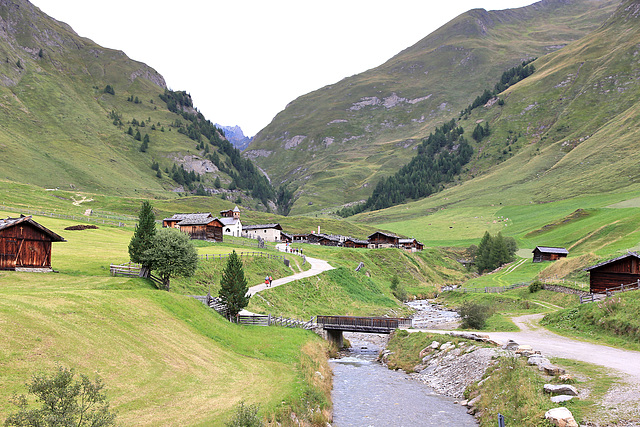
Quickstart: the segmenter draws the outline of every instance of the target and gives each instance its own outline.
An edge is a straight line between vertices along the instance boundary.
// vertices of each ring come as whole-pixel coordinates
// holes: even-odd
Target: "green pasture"
[[[65,227],[78,224],[73,221],[36,217],[36,221],[62,236],[68,241],[53,244],[52,266],[58,273],[39,273],[0,272],[0,420],[15,408],[8,402],[12,394],[26,392],[24,385],[35,371],[53,369],[56,364],[73,367],[80,373],[99,374],[105,381],[109,398],[123,425],[223,425],[241,400],[261,404],[261,413],[280,420],[290,411],[305,415],[307,410],[328,405],[324,392],[317,392],[313,374],[324,361],[323,351],[312,350],[325,345],[315,334],[303,330],[238,326],[230,323],[198,301],[175,292],[169,293],[155,289],[148,280],[136,278],[110,277],[108,263],[128,260],[127,247],[133,229],[106,226],[91,230],[65,231]],[[247,266],[248,274],[262,275],[265,264],[253,269],[253,257]],[[178,282],[173,288],[185,292],[192,290]],[[284,269],[279,272],[285,276],[293,273]]]

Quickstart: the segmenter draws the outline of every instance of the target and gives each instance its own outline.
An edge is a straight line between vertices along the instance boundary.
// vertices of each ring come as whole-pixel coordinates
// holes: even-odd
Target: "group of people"
[[[265,284],[268,286],[266,287],[270,287],[272,283],[272,277],[268,275],[268,276],[265,277]]]

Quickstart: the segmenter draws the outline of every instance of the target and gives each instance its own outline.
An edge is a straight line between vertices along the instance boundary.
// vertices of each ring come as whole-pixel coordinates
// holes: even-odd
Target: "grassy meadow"
[[[122,425],[223,425],[240,401],[260,404],[260,414],[275,420],[287,419],[289,411],[311,417],[307,411],[318,407],[326,411],[329,406],[326,384],[319,384],[313,373],[320,370],[330,382],[325,343],[313,333],[296,329],[243,327],[232,324],[194,299],[182,295],[157,290],[144,279],[109,276],[109,263],[127,260],[127,247],[133,229],[103,226],[96,230],[68,231],[63,229],[78,222],[40,217],[35,220],[64,237],[68,241],[53,244],[52,266],[58,273],[39,274],[0,271],[0,420],[16,409],[8,402],[13,394],[26,392],[24,385],[35,372],[53,369],[57,364],[76,368],[78,373],[99,374],[105,382],[108,395]],[[189,292],[188,286],[176,284],[173,288]],[[247,271],[257,270],[249,265]],[[280,271],[284,276],[292,272]]]

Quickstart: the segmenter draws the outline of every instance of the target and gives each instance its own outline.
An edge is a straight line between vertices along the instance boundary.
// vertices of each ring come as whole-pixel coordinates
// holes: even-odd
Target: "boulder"
[[[566,407],[560,407],[551,409],[545,413],[545,418],[558,427],[579,427],[572,414]]]
[[[507,350],[516,350],[519,346],[520,345],[516,342],[510,339],[502,348],[502,349]]]
[[[432,347],[428,346],[421,350],[419,355],[421,359],[423,358],[434,350]]]
[[[433,341],[429,347],[435,350],[436,348],[437,350],[440,346],[440,343],[437,341]]]
[[[541,367],[547,365],[551,365],[551,362],[546,358],[541,355],[537,354],[533,354],[535,355],[531,355],[528,359],[528,364],[531,365],[535,365],[539,367]]]
[[[452,349],[456,347],[452,342],[446,342],[440,346],[440,350],[442,351],[446,351]]]
[[[554,403],[560,403],[571,400],[575,397],[574,396],[566,395],[556,395],[558,396],[553,396],[549,399]]]
[[[574,386],[567,384],[544,384],[544,392],[549,393],[553,395],[563,395],[578,396],[578,391]]]
[[[566,371],[563,369],[554,365],[547,365],[542,367],[545,372],[549,375],[552,376],[556,376],[565,374]]]

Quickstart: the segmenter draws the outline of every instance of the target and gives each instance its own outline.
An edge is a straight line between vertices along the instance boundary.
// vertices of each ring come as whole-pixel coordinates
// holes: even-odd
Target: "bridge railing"
[[[405,318],[370,317],[342,316],[317,316],[316,321],[318,325],[327,329],[332,328],[346,330],[360,330],[365,331],[369,330],[373,331],[382,330],[392,331],[400,327],[411,327],[411,319]]]

